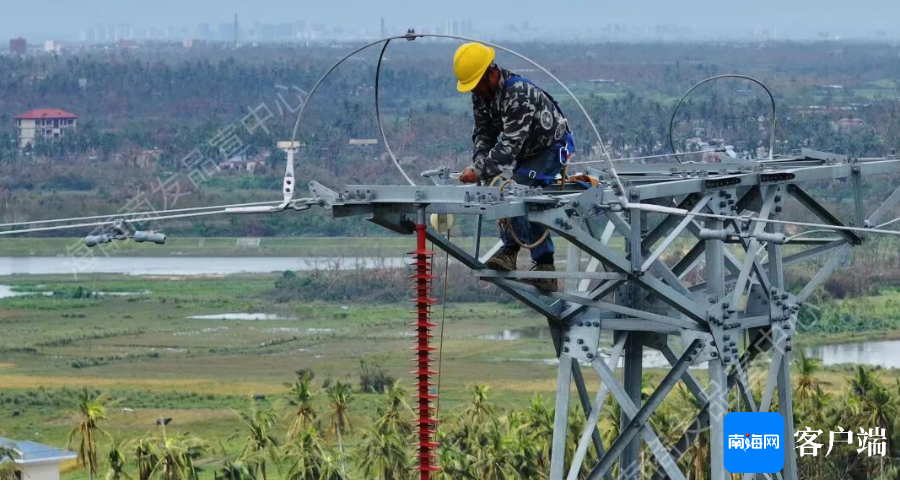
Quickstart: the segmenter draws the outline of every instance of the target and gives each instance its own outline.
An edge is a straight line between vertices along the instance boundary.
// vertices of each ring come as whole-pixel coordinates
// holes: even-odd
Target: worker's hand
[[[473,167],[467,167],[462,173],[459,178],[460,183],[478,183],[479,178],[475,171]]]

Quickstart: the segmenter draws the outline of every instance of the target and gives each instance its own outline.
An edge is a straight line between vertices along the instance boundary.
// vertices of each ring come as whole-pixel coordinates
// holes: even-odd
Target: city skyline
[[[532,0],[520,0],[516,8],[461,0],[450,5],[403,1],[371,3],[346,0],[336,0],[325,5],[274,0],[261,0],[251,5],[236,0],[175,2],[171,0],[120,2],[109,0],[85,0],[77,3],[58,0],[40,0],[26,4],[6,4],[0,20],[0,34],[8,38],[23,37],[34,43],[50,39],[74,42],[116,41],[121,39],[181,41],[186,38],[231,41],[234,36],[234,16],[238,17],[239,35],[250,41],[324,40],[347,40],[380,37],[382,33],[397,34],[412,28],[426,32],[476,35],[488,38],[523,40],[531,39],[640,41],[679,40],[738,40],[899,39],[900,34],[890,21],[900,13],[900,4],[879,0],[853,6],[845,2],[798,0],[788,3],[762,0],[749,4],[730,4],[728,16],[724,16],[722,3],[705,0],[672,3],[659,0],[603,4],[599,2],[571,1],[556,7],[563,14],[549,15],[545,4]],[[43,15],[49,10],[55,11],[58,15]]]

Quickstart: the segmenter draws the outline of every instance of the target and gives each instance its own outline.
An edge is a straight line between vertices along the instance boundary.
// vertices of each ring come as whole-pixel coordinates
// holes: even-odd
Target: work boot
[[[486,266],[490,269],[500,271],[515,271],[517,267],[517,256],[520,249],[508,247],[503,247],[486,262]]]
[[[529,279],[525,282],[536,287],[540,290],[550,292],[554,292],[558,291],[558,279],[542,278],[537,279]],[[556,272],[555,264],[551,263],[535,263],[529,271],[546,272]]]

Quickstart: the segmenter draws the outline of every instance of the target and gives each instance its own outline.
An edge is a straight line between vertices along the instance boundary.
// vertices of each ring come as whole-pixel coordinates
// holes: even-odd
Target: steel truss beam
[[[484,261],[500,248],[500,243],[479,259],[480,249],[471,254],[431,228],[427,238],[484,281],[489,282],[547,318],[555,352],[559,359],[550,477],[574,479],[587,470],[590,479],[609,475],[616,467],[620,477],[631,478],[650,471],[655,477],[684,478],[677,461],[708,432],[712,479],[727,479],[722,461],[724,450],[723,417],[734,406],[750,411],[767,411],[776,403],[785,420],[786,467],[775,478],[795,479],[798,474],[793,442],[793,417],[790,380],[792,338],[800,304],[810,296],[865,238],[847,230],[834,231],[840,238],[795,244],[810,247],[784,256],[775,225],[746,219],[777,219],[788,194],[827,225],[844,226],[838,217],[799,184],[845,178],[854,191],[854,224],[866,219],[862,207],[862,180],[869,175],[900,173],[900,159],[850,159],[841,155],[805,150],[800,155],[767,161],[714,164],[669,164],[621,165],[619,175],[627,184],[629,201],[682,209],[687,215],[652,213],[619,204],[619,193],[606,183],[582,191],[572,187],[553,189],[433,186],[351,186],[338,193],[316,185],[316,191],[326,193],[319,201],[336,216],[366,215],[377,224],[406,235],[412,231],[407,215],[423,206],[430,212],[477,215],[476,245],[480,246],[481,220],[526,214],[570,242],[565,273],[499,272],[487,270]],[[699,406],[695,417],[684,420],[683,432],[674,446],[664,446],[648,422],[678,382],[682,382]],[[645,349],[657,349],[671,365],[646,399],[641,396],[642,354]],[[822,267],[796,295],[785,290],[784,271],[789,266],[830,255]],[[597,428],[609,397],[619,405],[622,419],[614,440],[605,450]],[[574,452],[566,454],[572,383],[585,421],[577,436]],[[566,280],[564,291],[546,293],[521,281],[548,277]],[[899,188],[866,220],[870,224],[881,222],[889,208],[900,199]],[[590,365],[600,385],[591,397],[581,367]],[[609,358],[601,359],[602,331],[613,332]],[[704,385],[690,369],[707,364],[709,382]],[[753,366],[753,361],[768,350],[772,358],[766,366]],[[652,463],[641,466],[641,448],[652,454]],[[736,217],[728,222],[703,216],[710,213]],[[615,377],[620,361],[625,371],[621,381]],[[588,458],[591,444],[598,458]],[[736,387],[735,403],[728,400]]]

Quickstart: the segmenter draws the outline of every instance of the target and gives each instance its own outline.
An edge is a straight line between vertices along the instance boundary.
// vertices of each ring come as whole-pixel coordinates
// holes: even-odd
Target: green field
[[[272,297],[277,274],[216,277],[154,277],[90,274],[75,279],[71,276],[13,276],[0,278],[0,283],[35,294],[0,300],[0,435],[64,446],[74,421],[71,410],[78,388],[87,387],[107,392],[116,400],[104,428],[127,440],[154,430],[156,418],[172,417],[169,431],[199,436],[217,445],[202,460],[203,476],[210,477],[223,458],[219,444],[231,455],[239,452],[242,440],[235,410],[248,409],[253,395],[266,395],[265,401],[286,417],[285,384],[296,379],[298,369],[315,372],[314,387],[320,391],[323,384],[341,381],[358,386],[361,360],[411,384],[408,373],[412,369],[409,304],[311,303],[299,299],[278,303]],[[441,389],[442,409],[452,410],[468,399],[471,387],[479,383],[491,386],[491,400],[504,409],[525,407],[536,392],[552,399],[556,373],[550,341],[539,333],[547,328],[544,320],[515,303],[449,304],[444,332]],[[358,393],[350,408],[359,429],[370,422],[382,395]],[[848,370],[836,367],[819,373],[823,387],[832,392],[844,390]],[[189,319],[193,316],[225,313],[267,313],[279,318],[265,320]],[[482,336],[523,328],[534,336],[513,340],[486,339]],[[869,301],[887,313],[898,294],[891,292]],[[86,477],[85,469],[72,467],[63,474],[68,478]],[[332,249],[343,240],[329,244],[310,242],[304,247]],[[818,334],[809,338],[819,343],[837,338]],[[378,240],[383,247],[398,246],[395,239]],[[646,370],[647,381],[658,377],[662,371]],[[887,371],[884,381],[893,383],[897,372]],[[322,411],[326,409],[323,394],[316,399]],[[593,377],[588,375],[589,389],[594,389]],[[897,335],[895,331],[872,336]]]
[[[227,448],[237,450],[241,440],[230,438],[238,430],[233,409],[247,409],[252,395],[265,394],[268,402],[282,406],[281,395],[300,369],[311,369],[315,374],[314,386],[339,380],[357,385],[361,360],[380,366],[395,378],[407,380],[412,367],[409,305],[308,304],[301,300],[278,304],[270,300],[276,275],[234,276],[223,278],[165,279],[110,275],[89,275],[76,282],[72,277],[20,276],[3,278],[0,283],[16,285],[19,290],[56,293],[8,298],[0,301],[0,323],[4,333],[0,342],[0,434],[63,446],[73,422],[69,410],[77,389],[84,386],[112,393],[119,400],[105,428],[129,439],[154,429],[157,417],[173,417],[170,432],[189,432],[209,440],[221,440]],[[549,341],[530,339],[514,341],[491,341],[478,337],[510,329],[546,326],[544,321],[513,304],[463,304],[448,306],[443,349],[442,400],[448,408],[468,397],[467,391],[475,384],[490,384],[494,401],[505,407],[523,406],[535,392],[552,393],[555,374]],[[284,319],[266,321],[187,319],[193,315],[259,312],[274,314]],[[380,394],[357,394],[350,411],[363,424],[380,400]],[[78,288],[96,292],[133,294],[93,297]],[[67,477],[86,476],[81,469],[66,473]],[[215,465],[214,456],[205,463]]]

